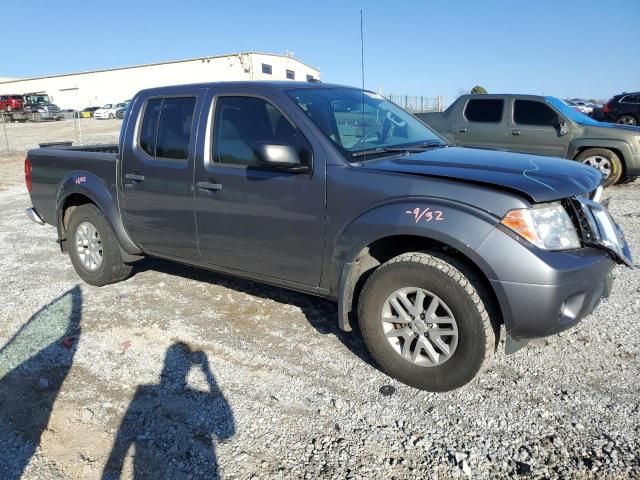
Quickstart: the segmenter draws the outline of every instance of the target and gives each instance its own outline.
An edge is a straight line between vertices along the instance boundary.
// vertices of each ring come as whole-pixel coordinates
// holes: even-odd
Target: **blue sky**
[[[462,90],[480,84],[492,92],[527,93],[605,99],[619,92],[640,89],[640,0],[542,0],[514,1],[482,0],[436,0],[383,2],[313,1],[169,1],[3,0],[3,10],[19,21],[3,23],[2,61],[0,76],[28,77],[253,50],[279,53],[294,52],[296,57],[320,69],[323,81],[360,86],[360,56],[359,9],[365,9],[365,87],[378,91],[427,96],[444,95],[449,102]],[[29,35],[29,24],[34,25],[34,33]]]

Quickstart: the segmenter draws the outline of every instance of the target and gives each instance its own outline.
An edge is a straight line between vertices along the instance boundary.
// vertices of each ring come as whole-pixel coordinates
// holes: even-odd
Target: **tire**
[[[110,119],[114,119],[114,115],[113,114],[109,114],[108,118]]]
[[[617,154],[610,150],[602,148],[591,148],[580,153],[576,158],[580,162],[598,169],[605,175],[605,180],[603,184],[605,188],[615,184],[620,181],[623,176],[624,167],[621,160]]]
[[[75,270],[82,280],[91,285],[102,286],[123,280],[129,276],[133,267],[123,262],[119,244],[109,223],[97,207],[92,204],[86,204],[78,207],[72,212],[67,231],[67,242],[70,258]],[[80,242],[81,238],[86,235],[87,231],[91,232],[92,226],[98,234],[97,241],[94,235],[89,236],[94,239],[95,253],[100,258],[100,262],[91,262],[96,265],[87,266],[87,257],[96,258],[96,255],[83,254],[79,251],[84,243],[86,252],[89,246],[84,242]]]
[[[12,111],[12,107],[11,106],[7,106],[7,112],[11,112]]]
[[[404,383],[419,389],[437,392],[453,390],[468,383],[490,364],[499,339],[499,322],[495,318],[493,323],[487,309],[489,301],[483,301],[482,288],[468,268],[445,255],[411,252],[395,257],[382,265],[367,279],[360,298],[358,312],[360,329],[365,343],[373,357],[386,373]],[[434,311],[438,316],[434,323],[409,326],[412,335],[426,325],[433,325],[423,337],[433,338],[432,333],[443,328],[438,318],[453,317],[452,329],[457,328],[456,343],[453,336],[448,337],[449,359],[443,349],[431,342],[431,347],[439,354],[438,363],[427,357],[426,350],[421,348],[416,360],[403,356],[404,338],[394,335],[391,341],[387,337],[391,331],[396,332],[411,324],[397,325],[383,320],[383,316],[388,319],[388,298],[397,291],[410,290],[414,286],[430,295],[422,302],[428,319],[428,311],[435,297],[444,304]],[[408,345],[415,345],[418,337],[414,337]],[[436,341],[444,339],[436,336]],[[410,294],[404,298],[411,298]]]
[[[37,113],[32,114],[32,118],[33,122],[38,123],[39,123],[42,121],[42,117],[41,114],[36,112]]]
[[[631,125],[637,125],[638,123],[637,119],[632,115],[622,115],[617,118],[616,123],[620,124]]]

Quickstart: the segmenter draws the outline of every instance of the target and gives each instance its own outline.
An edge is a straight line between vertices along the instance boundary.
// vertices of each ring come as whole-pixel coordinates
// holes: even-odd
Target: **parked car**
[[[626,93],[615,96],[607,102],[603,107],[603,114],[605,121],[614,122],[621,124],[635,126],[640,125],[640,92],[633,93]]]
[[[116,111],[116,118],[120,119],[124,119],[124,117],[126,112],[127,106],[125,106],[118,108]]]
[[[117,108],[118,108],[116,104],[106,104],[93,112],[93,117],[97,119],[114,119],[116,112]]]
[[[627,176],[640,176],[640,128],[601,123],[575,111],[556,98],[526,95],[463,95],[442,113],[416,114],[419,118],[437,131],[453,144],[461,146],[498,149],[572,159],[599,169],[606,178],[605,186],[610,186]]]
[[[99,286],[123,280],[131,273],[132,263],[146,255],[161,257],[321,296],[337,301],[339,327],[350,332],[356,320],[371,354],[386,372],[409,385],[433,391],[452,390],[470,381],[487,365],[499,343],[500,325],[505,324],[509,353],[533,338],[554,334],[577,324],[611,289],[614,264],[632,265],[626,240],[600,200],[602,173],[584,165],[529,155],[452,147],[441,137],[411,115],[376,94],[355,88],[309,83],[232,82],[152,88],[138,93],[121,130],[119,145],[53,147],[30,150],[25,161],[25,179],[33,206],[26,211],[32,220],[56,226],[62,251],[68,252],[77,274],[89,284]],[[340,116],[358,110],[365,119],[356,128],[340,121]],[[352,107],[336,111],[334,106],[347,104]]]
[[[23,95],[12,94],[8,95],[0,95],[0,111],[6,112],[19,111],[23,110],[24,100],[22,96]]]
[[[581,99],[575,98],[568,101],[572,104],[576,106],[581,112],[587,115],[591,116],[592,112],[593,112],[594,108],[598,107],[598,105],[588,101]]]
[[[83,111],[76,112],[76,117],[79,118],[92,118],[95,111],[99,109],[101,107],[87,107],[82,110]]]

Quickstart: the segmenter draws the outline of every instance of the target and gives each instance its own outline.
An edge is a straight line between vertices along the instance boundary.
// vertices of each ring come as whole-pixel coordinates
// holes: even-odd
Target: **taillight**
[[[29,193],[31,193],[32,189],[32,166],[29,157],[25,158],[24,166],[25,174],[25,181],[26,187]]]
[[[610,104],[611,100],[608,101],[608,102],[603,105],[603,113],[609,113],[611,110]]]

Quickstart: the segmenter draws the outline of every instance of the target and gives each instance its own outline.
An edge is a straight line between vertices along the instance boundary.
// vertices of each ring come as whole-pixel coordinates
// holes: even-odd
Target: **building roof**
[[[0,77],[0,84],[18,81],[37,80],[70,76],[114,71],[147,67],[178,63],[185,63],[200,60],[206,60],[219,58],[232,57],[243,55],[251,55],[255,54],[285,58],[290,58],[290,59],[306,66],[319,72],[318,68],[309,65],[294,57],[280,54],[253,51],[235,53],[219,55],[207,56],[178,60],[166,61],[129,66],[110,68],[93,70],[61,74],[47,75],[39,77],[18,78],[4,77]]]

